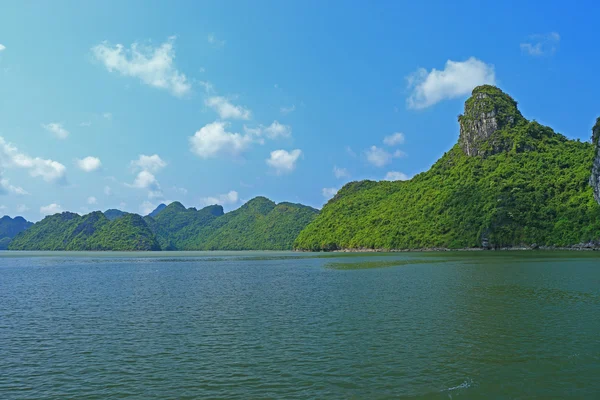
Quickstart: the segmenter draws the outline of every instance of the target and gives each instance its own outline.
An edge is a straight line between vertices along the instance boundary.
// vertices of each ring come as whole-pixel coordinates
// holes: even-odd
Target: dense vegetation
[[[210,206],[200,210],[187,209],[177,202],[171,204],[159,213],[155,218],[149,217],[145,218],[148,224],[155,233],[162,248],[166,250],[280,250],[291,249],[294,240],[302,229],[315,218],[318,211],[312,208],[298,204],[286,203],[276,204],[265,197],[258,197],[251,200],[238,209],[223,215],[222,206]]]
[[[3,216],[5,217],[0,218],[0,250],[6,250],[8,246],[12,239],[19,233],[25,230],[34,224],[28,221],[27,221],[22,217],[18,216],[13,219],[8,216]]]
[[[68,212],[49,216],[18,235],[9,245],[10,250],[187,250],[276,250],[291,249],[294,240],[302,229],[315,218],[319,211],[299,204],[283,203],[277,204],[263,197],[257,197],[236,210],[224,215],[222,206],[214,205],[198,210],[192,208],[186,209],[179,201],[160,208],[156,213],[144,217],[115,210],[109,210],[104,213],[98,211],[82,216]]]
[[[516,102],[496,88],[485,86],[474,90],[465,107],[465,114],[472,118],[472,107],[486,108],[486,114],[494,110],[501,119],[495,132],[483,143],[480,137],[472,137],[479,142],[458,143],[426,172],[417,175],[409,181],[385,182],[362,181],[347,184],[327,203],[318,217],[303,230],[295,242],[295,248],[309,250],[324,250],[365,248],[378,249],[459,248],[529,246],[569,246],[598,241],[600,237],[600,205],[595,201],[589,181],[594,155],[594,145],[567,139],[550,128],[522,117],[516,108]],[[493,97],[485,97],[486,104],[480,106],[477,102],[480,93],[493,93]],[[465,155],[464,147],[480,149],[475,156]],[[466,117],[460,116],[458,120],[476,127]]]
[[[156,250],[160,248],[153,234],[141,217],[135,214],[126,214],[121,217],[111,221],[102,212],[95,212],[82,216],[73,213],[66,212],[47,217],[16,236],[9,245],[9,249],[14,250],[109,250],[117,251],[122,250]]]

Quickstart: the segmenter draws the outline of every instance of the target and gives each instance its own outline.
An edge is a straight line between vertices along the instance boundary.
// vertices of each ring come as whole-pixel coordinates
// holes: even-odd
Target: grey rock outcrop
[[[517,103],[509,96],[496,87],[488,85],[475,87],[470,98],[466,101],[463,115],[459,115],[460,132],[459,143],[466,156],[484,156],[498,153],[506,150],[506,143],[500,138],[494,138],[494,133],[504,128],[513,126],[523,118],[517,108]]]

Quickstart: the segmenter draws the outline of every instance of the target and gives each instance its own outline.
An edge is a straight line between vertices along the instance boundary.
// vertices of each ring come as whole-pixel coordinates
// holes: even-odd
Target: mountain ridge
[[[407,181],[385,182],[361,181],[347,184],[322,208],[320,215],[302,231],[294,243],[294,249],[315,251],[368,249],[375,250],[445,249],[568,247],[600,247],[600,205],[595,200],[590,178],[596,150],[593,144],[570,140],[550,128],[524,118],[518,109],[516,101],[496,87],[485,85],[474,89],[470,98],[465,103],[465,111],[458,119],[460,130],[459,141],[429,169]],[[600,141],[600,128],[598,123],[594,132],[595,145]],[[600,166],[600,152],[595,162]]]
[[[186,208],[181,202],[173,202],[168,205],[160,206],[146,217],[113,209],[104,212],[96,211],[83,215],[70,212],[65,212],[48,216],[15,236],[6,246],[11,250],[92,250],[96,251],[115,250],[123,251],[140,250],[146,251],[167,250],[291,250],[293,241],[301,230],[316,216],[318,210],[307,206],[284,202],[277,204],[265,197],[259,196],[249,201],[237,209],[225,214],[221,205],[211,205],[198,210],[192,207]]]

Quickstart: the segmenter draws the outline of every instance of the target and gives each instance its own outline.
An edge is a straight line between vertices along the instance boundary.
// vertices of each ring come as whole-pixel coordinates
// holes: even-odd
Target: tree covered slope
[[[9,245],[10,250],[111,250],[116,251],[137,250],[141,251],[152,250],[276,250],[291,249],[294,240],[302,229],[316,217],[318,210],[298,204],[284,203],[277,204],[263,197],[257,197],[236,210],[225,214],[221,206],[215,205],[198,210],[191,208],[186,209],[181,203],[175,202],[158,210],[153,216],[142,217],[136,214],[123,213],[117,210],[110,210],[104,213],[98,211],[82,216],[72,213],[66,212],[49,216],[17,235]]]
[[[22,217],[18,216],[14,218],[14,219],[8,216],[3,216],[5,217],[0,218],[0,250],[6,250],[8,246],[12,239],[19,233],[27,229],[34,224],[28,221],[27,221]]]
[[[366,248],[377,249],[457,248],[530,246],[569,246],[598,241],[600,237],[600,209],[589,183],[595,151],[592,144],[567,139],[550,128],[525,119],[519,112],[515,101],[497,88],[485,85],[474,89],[472,96],[465,104],[465,113],[459,117],[461,131],[459,142],[428,170],[407,181],[385,182],[362,181],[347,184],[325,206],[318,217],[301,232],[295,242],[295,248],[305,250],[325,250]]]
[[[224,214],[221,206],[210,206],[200,210],[186,209],[179,203],[172,203],[154,218],[146,218],[149,225],[156,234],[163,250],[278,250],[291,249],[294,240],[302,229],[315,218],[319,211],[309,207],[297,204],[285,203],[276,204],[267,198],[258,197],[251,200],[238,209]]]
[[[106,250],[118,251],[139,250],[156,250],[161,249],[152,232],[141,217],[135,214],[126,214],[119,218],[111,221],[102,213],[98,211],[82,216],[72,213],[66,212],[49,216],[15,237],[9,246],[10,250]]]

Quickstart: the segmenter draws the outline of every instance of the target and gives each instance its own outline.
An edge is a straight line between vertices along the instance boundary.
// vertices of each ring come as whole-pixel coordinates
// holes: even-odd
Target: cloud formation
[[[216,47],[223,47],[226,43],[226,41],[224,40],[220,40],[216,37],[214,33],[210,33],[207,37],[207,39],[208,43]]]
[[[334,175],[337,179],[348,178],[351,176],[346,168],[340,168],[336,166],[334,166],[333,171]]]
[[[387,151],[374,145],[364,152],[369,163],[377,167],[382,167],[390,163],[393,158],[399,158],[405,155],[401,150],[397,150],[393,153]]]
[[[60,213],[64,210],[62,208],[59,204],[55,203],[53,203],[46,206],[44,206],[40,207],[40,214],[45,215],[45,216]]]
[[[42,124],[42,127],[53,134],[56,138],[65,140],[69,135],[71,133],[65,129],[61,123],[49,123],[47,124]]]
[[[40,177],[48,182],[59,183],[64,183],[66,179],[66,167],[62,164],[56,161],[49,159],[45,159],[37,157],[33,158],[23,153],[20,153],[16,147],[6,142],[3,137],[0,137],[0,169],[13,167],[27,169],[31,177]]]
[[[432,69],[429,73],[424,67],[418,70],[407,78],[409,87],[412,91],[407,101],[408,107],[414,109],[423,109],[431,106],[443,100],[456,98],[470,93],[474,87],[485,84],[496,85],[496,80],[494,66],[483,62],[473,57],[465,61],[459,62],[448,60],[443,70]]]
[[[124,76],[137,78],[144,84],[169,91],[173,95],[180,97],[191,91],[191,85],[188,81],[186,76],[177,69],[174,62],[175,58],[174,43],[176,37],[170,37],[166,42],[157,47],[145,46],[133,43],[128,50],[121,44],[111,45],[105,41],[91,49],[94,57],[104,65],[109,72],[116,72]]]
[[[238,192],[232,190],[225,194],[221,194],[213,197],[205,197],[200,200],[201,206],[218,205],[224,206],[227,205],[235,204],[238,202],[239,198]]]
[[[251,111],[244,107],[235,105],[226,98],[222,96],[213,96],[205,99],[205,105],[216,111],[221,119],[234,119],[249,120],[251,117]]]
[[[0,52],[5,50],[6,49],[6,45],[5,47],[4,45],[0,43]]]
[[[339,190],[339,189],[332,187],[328,188],[323,188],[322,191],[322,195],[328,200],[335,196]]]
[[[161,170],[167,166],[167,163],[163,160],[161,158],[158,154],[155,154],[150,156],[141,154],[143,155],[139,155],[138,159],[131,161],[131,167],[135,170],[146,170],[155,173]]]
[[[276,150],[271,152],[269,157],[265,162],[279,175],[286,174],[292,172],[296,168],[296,164],[299,158],[302,154],[302,151],[299,149],[295,149],[290,152],[283,150]]]
[[[385,137],[383,141],[384,144],[391,147],[399,145],[404,143],[405,139],[405,137],[403,133],[398,132],[391,135]]]
[[[82,159],[80,159],[76,160],[76,165],[77,163],[78,168],[85,172],[92,172],[98,170],[101,166],[102,164],[100,159],[96,157],[89,156]]]
[[[209,158],[223,155],[234,156],[238,156],[245,151],[249,147],[253,140],[249,134],[243,135],[236,133],[228,132],[227,129],[229,125],[228,122],[216,121],[206,125],[196,132],[195,135],[189,138],[190,144],[190,150],[195,154],[202,158]]]
[[[554,54],[557,50],[560,42],[560,35],[556,32],[551,32],[546,34],[536,34],[529,36],[528,41],[520,44],[521,51],[525,53],[532,56],[539,56],[550,55]]]
[[[405,174],[401,172],[393,171],[389,171],[386,175],[384,179],[384,180],[391,181],[403,181],[411,179]]]

